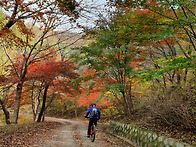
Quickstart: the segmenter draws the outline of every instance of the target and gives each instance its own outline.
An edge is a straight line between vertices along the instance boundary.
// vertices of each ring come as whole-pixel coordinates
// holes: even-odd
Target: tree
[[[17,124],[18,115],[19,111],[20,101],[24,81],[29,65],[35,62],[38,62],[49,56],[54,52],[57,52],[66,48],[72,45],[79,40],[78,35],[79,34],[69,37],[63,35],[66,33],[62,32],[56,31],[56,29],[65,24],[69,22],[74,22],[79,16],[80,11],[82,10],[86,11],[86,9],[79,7],[79,3],[74,0],[66,1],[67,0],[35,1],[23,1],[17,0],[11,1],[1,0],[0,5],[6,14],[12,14],[3,17],[8,21],[0,22],[0,34],[2,43],[1,44],[8,58],[12,64],[18,77],[18,82],[15,101],[15,106],[14,113],[12,117],[12,122]],[[20,60],[21,64],[16,68],[14,63],[13,58],[10,54],[9,50],[16,49],[20,55],[22,55],[23,60]],[[49,38],[54,38],[55,35],[58,41],[48,42]],[[36,27],[39,27],[40,32],[36,34],[33,32]],[[43,51],[48,51],[48,53],[38,57],[36,56],[41,55]],[[70,38],[73,40],[67,44],[64,42]],[[25,22],[29,22],[30,20],[32,25],[26,25]],[[15,32],[13,26],[18,26]],[[55,51],[48,50],[55,47]],[[67,28],[66,31],[71,29]]]
[[[3,10],[10,13],[11,15],[6,18],[8,20],[1,29],[0,34],[1,36],[5,34],[3,33],[9,33],[11,27],[16,24],[16,25],[19,25],[19,27],[21,27],[20,23],[27,19],[32,18],[30,19],[36,20],[40,20],[40,16],[43,20],[44,19],[43,15],[52,14],[57,13],[57,8],[58,8],[67,15],[69,16],[73,16],[78,17],[78,13],[75,9],[78,5],[78,4],[75,0],[65,1],[67,0],[62,0],[36,1],[22,1],[18,0],[10,1],[12,0],[6,1],[8,0],[2,0],[0,4]],[[59,6],[54,9],[47,9],[49,8],[56,7],[54,6]],[[19,21],[19,24],[17,24],[18,23]],[[22,30],[25,31],[27,30]]]
[[[93,85],[98,81],[100,81],[99,87],[104,85],[104,89],[103,92],[108,92],[108,91],[112,93],[116,100],[118,100],[124,109],[124,113],[129,116],[133,110],[133,105],[132,84],[134,76],[134,71],[139,65],[143,60],[143,55],[145,55],[145,51],[138,47],[136,47],[130,44],[131,39],[129,35],[127,35],[128,30],[128,26],[121,24],[120,20],[113,20],[109,29],[99,30],[96,35],[96,39],[89,46],[80,48],[78,49],[79,55],[76,61],[81,65],[86,65],[90,69],[94,70],[95,73],[90,75],[85,76],[82,80],[85,81],[89,81]],[[92,88],[93,86],[88,87]]]
[[[72,95],[75,93],[74,89],[74,85],[70,84],[73,79],[77,77],[77,74],[73,71],[75,70],[75,66],[68,61],[55,61],[57,60],[56,56],[51,56],[39,63],[36,62],[29,65],[26,75],[24,79],[23,92],[21,93],[21,97],[22,103],[20,103],[20,105],[29,104],[27,103],[32,103],[32,105],[34,113],[34,118],[35,120],[38,110],[37,112],[39,105],[35,106],[34,103],[35,101],[30,101],[32,100],[38,100],[38,104],[40,104],[40,100],[41,100],[40,96],[42,95],[42,104],[37,121],[40,122],[46,109],[51,103],[54,99],[58,93],[67,93],[68,95]],[[18,78],[13,68],[10,72],[10,76],[9,78],[13,83],[13,80]],[[20,68],[23,59],[21,58],[16,58],[18,59],[14,66],[14,67],[19,68]],[[50,100],[48,100],[48,104],[46,105],[48,94],[51,96]],[[42,90],[44,90],[43,95],[41,94]],[[52,53],[57,55],[56,51],[55,53]],[[35,83],[31,85],[32,82]],[[17,83],[17,79],[15,82]],[[31,96],[31,100],[30,99]]]
[[[3,88],[1,89],[0,104],[1,106],[5,116],[6,124],[10,124],[11,123],[10,120],[10,115],[9,111],[8,111],[6,106],[7,94],[9,90],[9,87],[5,87],[7,88]],[[0,86],[3,87],[3,84],[1,83],[3,83],[8,80],[7,79],[5,76],[0,76],[0,84],[1,82]]]
[[[149,56],[146,56],[143,66],[143,70],[139,72],[138,77],[140,74],[144,81],[149,80],[150,82],[149,91],[148,95],[153,102],[151,106],[152,117],[150,120],[154,119],[156,125],[161,122],[166,126],[174,125],[177,129],[181,123],[184,128],[195,128],[194,122],[195,122],[193,115],[195,107],[194,96],[192,89],[195,89],[195,69],[196,65],[195,50],[195,2],[190,0],[185,1],[173,0],[171,1],[167,0],[161,1],[157,0],[153,1],[148,1],[116,0],[111,2],[116,8],[116,9],[124,14],[121,20],[122,24],[124,24],[129,27],[128,33],[131,38],[130,42],[148,51]],[[190,116],[189,118],[185,118],[183,122],[183,116]],[[187,109],[186,114],[180,113]],[[122,21],[124,19],[129,21],[129,23],[124,23],[127,21]],[[112,13],[115,18],[117,13]],[[176,113],[174,116],[174,109],[176,109]],[[152,87],[157,89],[150,89]],[[162,114],[163,108],[165,110]],[[181,118],[178,120],[175,118]]]
[[[28,33],[25,37],[26,41],[25,40],[26,44],[25,46],[20,46],[21,52],[22,53],[21,60],[18,60],[18,64],[14,64],[14,62],[12,58],[10,56],[8,51],[9,45],[4,45],[4,50],[6,54],[13,66],[13,68],[18,78],[18,80],[15,102],[15,106],[14,113],[12,118],[12,122],[15,123],[17,123],[18,115],[19,111],[20,101],[22,90],[23,84],[25,80],[25,78],[29,65],[30,65],[35,62],[38,62],[48,57],[53,55],[51,54],[60,50],[58,47],[54,52],[54,50],[50,50],[50,48],[55,46],[62,42],[62,41],[67,39],[68,38],[59,40],[53,44],[49,44],[47,40],[51,37],[59,34],[52,32],[52,30],[54,30],[56,26],[58,26],[60,22],[58,22],[58,18],[57,14],[56,17],[53,15],[48,15],[48,18],[44,21],[45,29],[44,27],[42,33],[35,42],[30,42],[29,35]],[[79,40],[77,37],[76,40]],[[44,54],[42,53],[45,52]],[[39,54],[39,58],[38,56]]]
[[[110,81],[112,82],[112,80],[108,79],[96,79],[97,77],[95,76],[96,72],[96,70],[94,69],[89,69],[85,68],[80,78],[84,81],[82,83],[81,81],[80,90],[81,92],[77,99],[75,98],[78,104],[82,106],[88,106],[93,103],[95,103],[100,106],[108,106],[113,105],[111,98],[106,94],[103,94],[102,91],[104,91],[104,84]],[[77,78],[76,81],[78,80]]]
[[[44,112],[46,108],[46,105],[47,93],[49,89],[49,86],[53,86],[56,90],[51,93],[54,93],[60,90],[59,88],[64,89],[63,93],[71,93],[71,89],[73,89],[73,86],[70,85],[70,82],[71,80],[76,78],[77,76],[77,75],[74,71],[75,68],[74,65],[68,62],[60,61],[57,62],[53,61],[46,61],[44,64],[42,61],[42,64],[32,64],[30,67],[30,69],[27,75],[27,78],[33,79],[37,79],[39,81],[43,81],[45,86],[44,87],[44,91],[43,98],[42,107],[39,114],[37,121],[40,122]],[[61,86],[64,86],[64,88],[59,87],[58,89],[57,84],[56,82],[56,84],[53,83],[58,81],[59,80],[55,80],[55,78],[61,77],[66,79],[67,84],[63,85],[60,84],[59,81],[58,84]],[[54,98],[54,94],[51,100],[51,101],[51,103]],[[66,88],[69,84],[69,88],[68,86],[66,90]]]
[[[176,0],[170,1],[164,0],[166,1],[141,1],[143,2],[137,1],[124,1],[118,0],[111,4],[118,6],[117,7],[122,11],[126,11],[124,12],[129,15],[134,14],[133,18],[130,22],[134,22],[133,25],[136,29],[135,30],[137,36],[135,36],[137,43],[142,42],[136,38],[141,38],[143,44],[140,44],[147,47],[151,55],[151,58],[155,63],[157,59],[164,58],[165,60],[179,58],[177,57],[183,55],[187,58],[190,58],[190,56],[194,55],[195,45],[195,25],[194,27],[195,19],[195,13],[194,15],[195,3],[192,1],[180,1]],[[177,73],[179,73],[177,68],[170,73],[167,73],[162,76],[167,78],[173,83],[172,75],[176,75],[176,81],[179,85],[183,78]],[[154,64],[155,68],[159,69],[159,68],[163,67],[159,64]],[[184,69],[184,79],[186,79],[187,69]]]

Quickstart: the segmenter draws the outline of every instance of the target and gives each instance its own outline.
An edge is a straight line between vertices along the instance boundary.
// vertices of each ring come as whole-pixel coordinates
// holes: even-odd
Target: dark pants
[[[92,126],[94,122],[95,126],[97,126],[97,119],[90,119],[89,122],[87,135],[90,135],[91,126]]]

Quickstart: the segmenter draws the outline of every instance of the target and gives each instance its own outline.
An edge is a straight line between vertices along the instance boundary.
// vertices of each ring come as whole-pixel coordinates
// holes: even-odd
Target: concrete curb
[[[176,140],[169,138],[164,137],[166,136],[161,136],[151,131],[149,131],[126,124],[118,123],[120,122],[110,121],[108,128],[109,131],[114,134],[130,140],[136,144],[140,147],[191,147],[191,145],[185,143],[179,142],[176,141]]]

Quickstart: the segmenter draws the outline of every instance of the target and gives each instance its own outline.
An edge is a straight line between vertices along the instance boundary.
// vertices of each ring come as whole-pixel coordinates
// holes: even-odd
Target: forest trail
[[[95,142],[91,142],[90,138],[87,138],[87,131],[88,123],[89,122],[72,120],[55,118],[50,117],[46,117],[46,121],[53,121],[62,123],[63,125],[55,130],[52,135],[52,139],[48,140],[42,140],[42,138],[40,138],[40,142],[43,142],[40,144],[36,143],[32,146],[37,147],[56,147],[54,146],[63,147],[105,147],[109,146],[114,147],[120,147],[118,146],[125,147],[133,147],[132,145],[125,141],[105,132],[100,129],[99,128],[99,124],[101,128],[101,124],[98,123],[98,130],[96,136]]]

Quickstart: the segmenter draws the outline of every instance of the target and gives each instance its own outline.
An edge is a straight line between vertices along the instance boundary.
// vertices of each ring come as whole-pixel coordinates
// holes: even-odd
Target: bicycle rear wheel
[[[91,141],[94,142],[95,140],[96,128],[96,127],[93,123],[92,130]]]

